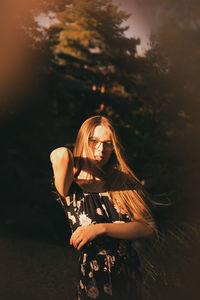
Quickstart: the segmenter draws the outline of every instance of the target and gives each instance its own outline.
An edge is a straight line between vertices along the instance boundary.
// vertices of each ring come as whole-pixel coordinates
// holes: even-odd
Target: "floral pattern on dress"
[[[102,210],[98,207],[96,210],[96,213],[99,215],[103,215],[103,214]]]
[[[78,291],[78,295],[77,299],[82,300],[86,300],[95,299],[99,300],[110,299],[116,300],[122,298],[128,300],[138,300],[137,296],[137,284],[140,278],[140,270],[138,257],[136,251],[131,245],[131,241],[104,236],[100,236],[83,246],[79,252],[79,268],[77,284]],[[60,195],[60,201],[68,218],[72,232],[73,232],[80,226],[85,226],[97,223],[123,223],[131,221],[127,214],[120,212],[118,207],[115,206],[109,201],[108,196],[97,193],[84,193],[77,184],[73,182],[70,191],[70,198],[69,205],[67,205]]]
[[[103,286],[105,293],[106,293],[110,295],[112,295],[112,285],[108,284],[104,284],[104,288]]]
[[[85,213],[81,213],[79,216],[79,222],[81,226],[86,226],[91,224],[92,222],[92,221]]]

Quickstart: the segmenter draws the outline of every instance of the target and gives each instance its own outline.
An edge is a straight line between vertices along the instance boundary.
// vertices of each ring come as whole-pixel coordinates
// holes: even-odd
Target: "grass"
[[[144,300],[148,300],[152,299],[157,300],[172,300],[174,299],[179,300],[198,299],[197,295],[198,291],[198,276],[200,265],[200,242],[199,238],[200,230],[200,224],[193,224],[183,223],[179,225],[180,226],[172,224],[167,231],[161,234],[153,241],[146,240],[141,242],[138,252],[140,257],[144,278],[143,287],[142,291]]]

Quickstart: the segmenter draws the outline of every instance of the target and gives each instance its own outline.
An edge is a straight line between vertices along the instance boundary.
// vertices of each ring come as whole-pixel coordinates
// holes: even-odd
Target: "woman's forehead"
[[[99,125],[98,126],[97,125],[91,133],[91,136],[94,137],[99,138],[101,140],[110,140],[111,138],[111,131],[107,128],[105,126]]]

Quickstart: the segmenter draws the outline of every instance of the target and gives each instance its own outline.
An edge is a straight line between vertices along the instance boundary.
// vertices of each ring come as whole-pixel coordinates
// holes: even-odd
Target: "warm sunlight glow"
[[[96,85],[92,85],[92,90],[94,91],[98,90],[97,89]]]

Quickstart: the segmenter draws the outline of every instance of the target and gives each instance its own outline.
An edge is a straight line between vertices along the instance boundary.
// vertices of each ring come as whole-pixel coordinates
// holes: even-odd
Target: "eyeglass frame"
[[[111,140],[111,142],[105,141],[100,141],[99,139],[91,137],[88,138],[88,144],[91,148],[96,149],[98,149],[101,144],[103,144],[103,147],[105,147],[105,150],[113,150],[114,146],[112,142]],[[89,142],[93,141],[92,140],[99,142],[94,146],[90,145]]]

